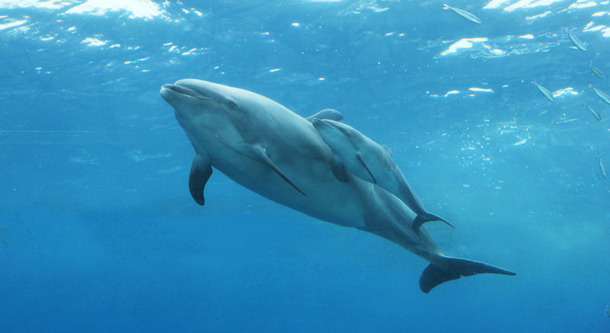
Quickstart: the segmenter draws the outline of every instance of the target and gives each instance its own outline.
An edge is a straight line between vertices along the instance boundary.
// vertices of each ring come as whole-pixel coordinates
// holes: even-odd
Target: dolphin
[[[338,111],[334,109],[327,108],[322,110],[311,116],[304,118],[311,122],[315,119],[327,119],[336,121],[340,121],[343,120],[343,115]]]
[[[196,79],[184,79],[171,84],[163,85],[160,92],[162,97],[173,107],[175,116],[195,150],[189,181],[190,194],[198,204],[205,205],[204,194],[205,186],[215,168],[239,184],[271,200],[324,221],[369,232],[389,240],[416,254],[430,263],[421,275],[419,283],[420,289],[426,293],[441,283],[481,273],[516,275],[509,270],[483,263],[444,255],[424,228],[416,232],[413,227],[416,215],[406,204],[393,194],[346,171],[344,180],[337,179],[332,170],[334,156],[332,151],[309,121],[267,97],[245,90]],[[329,118],[336,117],[331,112]]]
[[[380,145],[350,126],[330,119],[313,119],[313,125],[333,152],[336,160],[333,170],[341,178],[342,172],[338,164],[345,166],[350,172],[363,179],[378,185],[396,195],[412,209],[417,215],[413,224],[416,231],[424,222],[435,221],[441,221],[454,228],[451,223],[437,216],[426,212],[421,201],[409,184],[401,171],[394,161],[389,147]]]

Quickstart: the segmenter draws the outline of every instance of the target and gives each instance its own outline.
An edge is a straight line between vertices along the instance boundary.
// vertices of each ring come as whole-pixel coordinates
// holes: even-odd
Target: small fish
[[[452,7],[446,4],[444,4],[444,8],[443,9],[447,10],[451,10],[471,22],[479,24],[482,22],[478,17],[468,11],[457,8]]]
[[[567,33],[570,40],[571,40],[575,47],[582,51],[586,51],[587,49],[585,44],[577,37],[569,31],[567,27],[565,27],[565,29]]]
[[[592,107],[587,104],[583,104],[583,106],[587,108],[599,122],[602,118],[600,113]]]
[[[608,177],[607,172],[604,165],[603,164],[601,159],[598,154],[598,157],[597,155],[596,159],[598,162],[600,170],[602,176],[607,179]]]
[[[602,72],[601,69],[600,69],[594,65],[593,64],[591,60],[590,65],[590,67],[593,74],[601,79],[605,79],[606,77],[605,73]]]
[[[609,317],[610,317],[610,307],[608,306],[606,306],[606,316]]]
[[[544,87],[540,85],[535,81],[533,83],[535,84],[540,91],[545,97],[549,101],[554,103],[554,98],[551,91]]]
[[[589,88],[593,89],[593,90],[598,97],[603,101],[608,104],[610,104],[610,96],[601,90],[594,87],[593,87],[591,83],[589,83]]]

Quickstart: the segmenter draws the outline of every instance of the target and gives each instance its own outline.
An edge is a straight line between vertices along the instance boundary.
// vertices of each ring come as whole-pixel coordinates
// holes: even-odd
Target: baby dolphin
[[[336,121],[325,119],[314,119],[312,123],[324,141],[331,149],[334,155],[333,172],[339,180],[347,181],[346,170],[366,181],[376,184],[392,193],[408,205],[417,215],[412,227],[417,231],[423,223],[431,221],[440,221],[454,227],[451,223],[437,216],[426,212],[421,201],[411,187],[399,168],[393,160],[390,150],[387,146],[380,145],[352,127]]]

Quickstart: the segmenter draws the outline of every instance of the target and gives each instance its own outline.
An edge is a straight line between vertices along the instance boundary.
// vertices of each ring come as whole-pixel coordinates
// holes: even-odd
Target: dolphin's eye
[[[233,109],[237,109],[238,107],[237,103],[233,100],[228,100],[227,103],[228,106]]]

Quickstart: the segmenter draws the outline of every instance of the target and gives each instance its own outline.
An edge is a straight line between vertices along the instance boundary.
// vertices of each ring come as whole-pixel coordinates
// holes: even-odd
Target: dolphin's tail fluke
[[[420,288],[424,293],[428,293],[435,287],[445,282],[458,279],[463,276],[470,276],[482,273],[487,273],[509,275],[517,275],[514,272],[495,266],[479,262],[464,259],[445,257],[439,257],[438,264],[432,263],[427,266],[420,277],[419,284]]]
[[[418,214],[414,220],[412,224],[414,230],[418,232],[419,229],[424,223],[434,221],[439,221],[445,223],[450,226],[454,228],[455,228],[455,226],[449,222],[435,215],[429,213],[426,213],[422,214]]]

